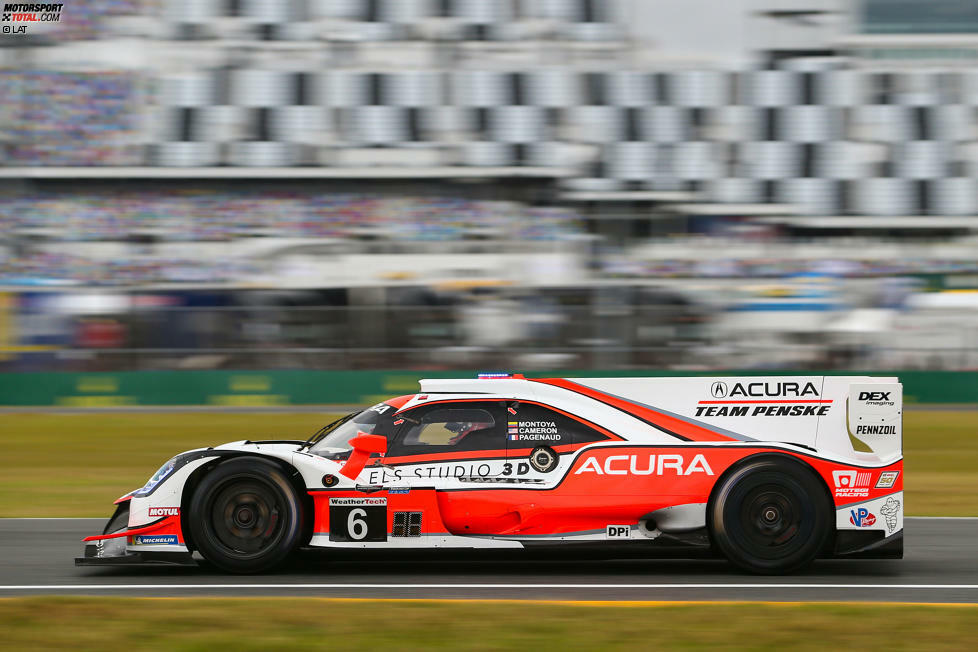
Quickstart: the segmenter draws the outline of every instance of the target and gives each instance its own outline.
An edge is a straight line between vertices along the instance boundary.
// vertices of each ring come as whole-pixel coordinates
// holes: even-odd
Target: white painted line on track
[[[684,583],[626,584],[552,583],[534,584],[472,583],[450,584],[358,583],[336,584],[319,583],[301,584],[284,583],[242,584],[87,584],[33,585],[0,585],[0,591],[65,590],[134,590],[241,589],[542,589],[701,589],[900,589],[923,590],[978,590],[978,584],[857,584],[813,583]]]
[[[912,517],[905,517],[905,520],[978,520],[978,516],[914,516]]]

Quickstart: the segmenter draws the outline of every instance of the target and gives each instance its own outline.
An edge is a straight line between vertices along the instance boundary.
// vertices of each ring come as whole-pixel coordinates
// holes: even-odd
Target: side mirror
[[[353,480],[360,474],[371,454],[385,454],[387,450],[387,440],[384,436],[368,434],[358,431],[357,435],[348,442],[354,447],[348,459],[338,473]]]
[[[361,450],[370,454],[377,453],[382,455],[386,453],[387,449],[387,438],[383,436],[379,435],[368,434],[358,431],[357,437],[352,438],[349,442],[355,450]]]

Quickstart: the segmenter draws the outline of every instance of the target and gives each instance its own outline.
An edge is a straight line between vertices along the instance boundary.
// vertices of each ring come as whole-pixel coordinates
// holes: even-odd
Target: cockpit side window
[[[395,442],[389,450],[388,455],[422,454],[428,452],[493,450],[504,450],[506,446],[505,435],[505,423],[502,419],[503,408],[501,403],[484,402],[459,402],[420,407],[397,416],[405,422],[399,429]]]

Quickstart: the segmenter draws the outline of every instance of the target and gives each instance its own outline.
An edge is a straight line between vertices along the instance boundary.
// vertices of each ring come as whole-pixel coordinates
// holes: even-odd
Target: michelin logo
[[[178,545],[178,539],[176,535],[138,535],[134,537],[134,545]]]
[[[884,518],[888,533],[893,532],[897,526],[897,519],[901,505],[900,501],[891,496],[890,496],[881,508],[879,508],[879,512]]]

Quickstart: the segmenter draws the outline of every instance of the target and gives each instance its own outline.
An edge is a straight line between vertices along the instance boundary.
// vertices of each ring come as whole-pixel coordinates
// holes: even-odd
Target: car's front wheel
[[[813,472],[799,463],[787,459],[767,458],[747,463],[725,478],[717,489],[709,508],[709,526],[715,544],[731,563],[746,571],[762,574],[788,573],[802,568],[812,562],[824,547],[831,530],[831,504],[826,491]]]
[[[302,529],[302,507],[295,488],[278,466],[264,459],[248,457],[234,459],[223,463],[204,477],[191,498],[189,513],[189,524],[194,543],[205,559],[223,570],[239,573],[253,573],[267,570],[284,561],[300,541]]]

